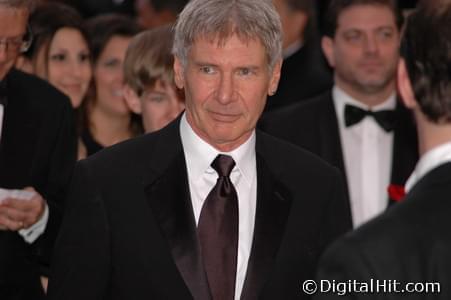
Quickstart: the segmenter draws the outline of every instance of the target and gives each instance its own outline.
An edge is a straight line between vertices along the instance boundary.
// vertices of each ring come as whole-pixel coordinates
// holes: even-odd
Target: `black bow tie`
[[[393,130],[395,121],[395,110],[382,110],[373,112],[373,111],[363,109],[347,104],[345,106],[345,123],[346,127],[354,125],[360,122],[365,116],[369,116],[373,117],[380,126],[387,132]]]

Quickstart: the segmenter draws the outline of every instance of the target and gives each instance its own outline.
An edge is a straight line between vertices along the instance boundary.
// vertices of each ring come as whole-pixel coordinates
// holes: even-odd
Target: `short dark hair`
[[[421,110],[429,120],[435,123],[451,123],[451,24],[451,2],[442,0],[432,1],[431,0],[420,2],[418,9],[409,17],[402,40],[401,47],[401,56],[405,59],[408,75],[413,86],[414,95],[419,105]]]
[[[96,63],[100,55],[112,37],[115,36],[132,37],[141,31],[139,25],[132,19],[124,15],[111,13],[109,14],[100,15],[87,20],[86,25],[92,56],[94,63]]]
[[[399,8],[396,0],[332,0],[329,4],[325,17],[323,25],[323,31],[326,36],[333,38],[335,35],[338,24],[338,20],[341,13],[348,8],[352,6],[359,5],[380,5],[385,6],[390,8],[393,12],[398,30],[401,30],[403,23],[404,19],[402,13]]]
[[[174,13],[174,15],[178,15],[183,9],[185,7],[189,0],[148,0],[152,7],[156,12],[160,12],[164,10],[168,10]]]

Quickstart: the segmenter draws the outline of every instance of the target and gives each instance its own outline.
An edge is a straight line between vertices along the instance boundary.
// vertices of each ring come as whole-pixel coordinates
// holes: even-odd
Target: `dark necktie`
[[[202,257],[211,292],[214,300],[230,300],[234,299],[235,285],[237,262],[238,240],[238,199],[236,191],[229,177],[235,163],[232,157],[225,155],[218,155],[212,163],[212,168],[216,170],[219,176],[215,185],[208,195],[203,205],[200,216],[198,227],[198,231],[202,252]]]
[[[345,123],[346,127],[354,125],[360,122],[365,116],[369,116],[373,117],[378,124],[387,132],[393,130],[395,121],[395,110],[382,110],[374,112],[369,110],[366,110],[347,104],[345,106]]]

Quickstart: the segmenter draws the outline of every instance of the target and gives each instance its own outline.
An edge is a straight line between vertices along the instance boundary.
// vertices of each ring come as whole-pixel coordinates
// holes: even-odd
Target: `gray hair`
[[[9,8],[20,9],[26,9],[31,13],[35,9],[36,5],[36,1],[34,0],[0,0],[0,6]]]
[[[191,0],[184,9],[179,16],[175,28],[175,34],[173,48],[173,53],[180,61],[184,68],[187,62],[188,52],[196,39],[201,38],[214,39],[218,38],[218,44],[223,45],[229,37],[235,34],[241,39],[246,41],[251,40],[260,40],[265,49],[268,60],[269,68],[271,71],[278,60],[282,58],[282,36],[280,18],[270,0]]]

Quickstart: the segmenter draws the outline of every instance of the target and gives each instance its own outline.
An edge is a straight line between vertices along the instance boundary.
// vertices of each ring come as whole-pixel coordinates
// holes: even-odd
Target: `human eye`
[[[151,93],[146,93],[145,97],[148,101],[156,103],[161,103],[165,101],[167,97],[166,96],[165,94],[161,93],[149,92]]]
[[[252,68],[246,67],[242,67],[244,68],[240,68],[237,70],[237,74],[240,76],[249,76],[255,74],[255,72]]]
[[[378,32],[378,36],[382,39],[386,40],[391,39],[394,35],[394,31],[391,29],[383,29]]]
[[[345,32],[344,38],[349,42],[359,42],[362,38],[362,33],[358,31],[354,30],[353,30],[346,33]]]
[[[206,65],[204,66],[200,66],[199,69],[201,73],[210,75],[215,73],[215,70],[213,66]]]
[[[103,66],[107,67],[108,68],[115,68],[120,66],[120,61],[118,59],[112,58],[114,59],[109,59],[103,62]]]
[[[90,58],[90,54],[88,53],[80,53],[78,56],[80,62],[85,62],[89,61]]]
[[[62,61],[66,60],[67,56],[66,54],[62,53],[57,53],[50,55],[50,60],[58,62],[62,62]]]

